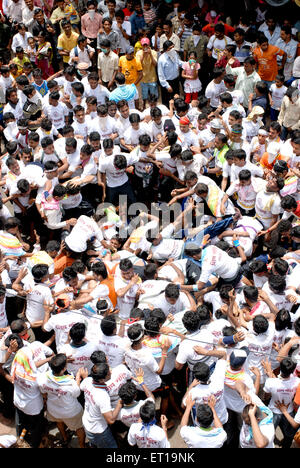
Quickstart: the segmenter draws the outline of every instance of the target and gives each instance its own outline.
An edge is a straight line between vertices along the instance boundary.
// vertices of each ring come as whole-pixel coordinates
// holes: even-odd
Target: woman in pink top
[[[202,87],[201,83],[198,76],[198,71],[200,68],[200,64],[196,62],[196,56],[195,52],[189,52],[189,60],[183,64],[182,78],[185,78],[184,86],[185,98],[185,103],[189,103],[193,100],[198,99],[198,94]]]

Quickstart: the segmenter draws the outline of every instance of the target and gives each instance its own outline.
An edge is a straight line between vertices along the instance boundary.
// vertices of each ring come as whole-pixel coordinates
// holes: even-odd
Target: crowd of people
[[[300,222],[300,40],[299,2],[289,2],[282,11],[263,2],[227,5],[220,0],[199,0],[186,4],[178,0],[44,0],[2,0],[0,11],[0,120],[1,142],[0,171],[0,409],[2,420],[14,425],[16,435],[0,434],[0,448],[23,446],[35,448],[55,446],[51,432],[57,426],[61,448],[76,442],[80,448],[175,448],[179,445],[192,448],[291,448],[300,443]]]

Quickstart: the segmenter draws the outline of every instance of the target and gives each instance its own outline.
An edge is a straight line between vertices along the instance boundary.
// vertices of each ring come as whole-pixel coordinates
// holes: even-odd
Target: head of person
[[[169,283],[165,289],[165,298],[168,303],[172,305],[176,304],[177,301],[180,295],[180,291],[177,285],[172,283]]]
[[[267,38],[264,34],[260,34],[257,38],[257,44],[261,49],[264,53],[265,52],[267,51],[269,46],[269,42]]]
[[[40,283],[44,282],[48,279],[49,275],[49,269],[47,265],[45,264],[37,264],[39,265],[34,265],[31,272],[34,279],[35,283]]]
[[[251,185],[251,173],[249,170],[245,169],[243,169],[243,170],[239,172],[238,178],[239,180],[239,184],[242,186],[247,186]]]
[[[247,404],[244,408],[242,412],[242,417],[243,421],[247,426],[251,426],[251,420],[249,414],[249,410],[254,408],[254,405],[252,404]],[[264,415],[262,411],[257,407],[256,406],[255,415],[257,422],[260,422],[263,418],[264,420]]]
[[[81,344],[84,340],[86,333],[86,325],[83,323],[75,323],[71,328],[69,332],[70,337],[73,344],[77,345]]]
[[[98,363],[94,364],[91,370],[90,375],[95,383],[103,383],[109,380],[111,376],[111,372],[109,366],[106,362],[100,362],[102,363]]]
[[[249,75],[253,73],[255,71],[256,63],[255,59],[252,57],[248,57],[244,60],[243,67],[244,65],[244,69],[247,75]]]
[[[214,33],[216,38],[220,40],[222,40],[224,38],[225,32],[225,28],[223,24],[221,23],[217,23],[214,28]]]
[[[186,313],[185,311],[183,318],[182,317],[182,322],[188,333],[193,333],[199,330],[200,328],[200,318],[198,312],[199,311],[187,311]]]
[[[112,316],[104,317],[101,321],[100,326],[102,333],[106,336],[112,336],[116,334],[117,329],[117,325],[115,316],[111,315]]]
[[[129,327],[127,333],[127,335],[133,346],[134,345],[140,345],[144,337],[144,330],[141,324],[137,323],[135,323]]]
[[[122,278],[127,281],[130,281],[134,275],[134,272],[133,265],[130,259],[122,259],[120,262],[119,266],[121,273]]]
[[[118,395],[119,397],[122,401],[124,405],[129,405],[134,402],[137,396],[137,389],[136,385],[132,382],[128,381],[119,388]]]

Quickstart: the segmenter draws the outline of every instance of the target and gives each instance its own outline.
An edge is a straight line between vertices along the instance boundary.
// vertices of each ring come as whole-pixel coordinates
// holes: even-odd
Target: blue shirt
[[[131,32],[134,36],[138,31],[139,29],[143,29],[146,27],[146,23],[143,15],[139,15],[135,12],[130,16],[129,20],[131,24]]]
[[[169,87],[168,80],[174,80],[179,77],[179,68],[182,67],[183,63],[176,52],[176,58],[173,62],[166,52],[159,57],[158,62],[158,75],[161,86],[167,88]]]

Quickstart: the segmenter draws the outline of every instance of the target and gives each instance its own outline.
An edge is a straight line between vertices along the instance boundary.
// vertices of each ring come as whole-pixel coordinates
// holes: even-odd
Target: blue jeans
[[[145,100],[149,99],[150,95],[155,95],[158,99],[158,86],[156,82],[154,83],[143,83],[143,82],[141,83],[142,99]]]
[[[225,219],[217,222],[209,226],[203,230],[198,233],[197,235],[190,239],[189,239],[185,242],[185,246],[192,242],[197,244],[201,247],[203,237],[208,234],[210,235],[210,239],[212,239],[220,234],[227,229],[229,225],[233,222],[233,217],[229,217]],[[187,257],[182,257],[185,258]]]
[[[86,435],[90,443],[98,448],[118,448],[117,444],[115,440],[109,427],[107,427],[107,428],[104,432],[100,433],[92,433],[88,431],[85,428]]]

